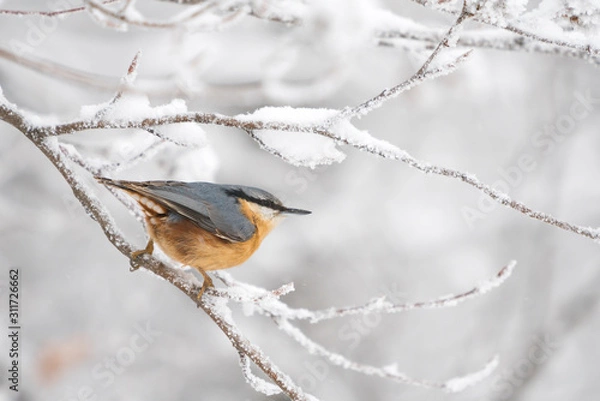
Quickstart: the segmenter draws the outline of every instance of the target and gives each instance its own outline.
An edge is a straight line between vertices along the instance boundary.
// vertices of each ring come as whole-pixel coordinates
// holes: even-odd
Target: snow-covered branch
[[[475,385],[490,375],[496,368],[499,361],[497,355],[488,362],[481,369],[464,376],[456,377],[442,382],[420,379],[416,379],[398,371],[396,365],[391,365],[379,367],[358,363],[349,359],[342,355],[331,351],[319,344],[309,338],[299,329],[293,325],[286,319],[275,319],[279,328],[297,342],[311,354],[319,356],[324,358],[334,365],[370,376],[376,376],[392,380],[400,383],[427,388],[437,388],[451,393],[463,391],[469,387]]]
[[[314,167],[319,164],[343,161],[344,155],[336,148],[336,144],[343,144],[383,158],[399,161],[426,174],[434,174],[455,179],[475,188],[497,202],[536,220],[594,240],[600,239],[600,231],[596,228],[586,227],[555,218],[549,214],[535,210],[487,184],[483,183],[473,174],[419,160],[408,153],[387,142],[374,138],[365,131],[358,130],[345,118],[338,122],[338,115],[342,113],[352,117],[356,114],[367,114],[373,107],[432,76],[424,73],[417,77],[413,77],[389,91],[383,91],[375,103],[365,102],[358,106],[343,110],[276,108],[262,108],[249,115],[228,116],[212,113],[188,112],[183,101],[177,100],[169,104],[153,108],[136,98],[127,100],[122,107],[116,107],[102,119],[94,119],[95,113],[84,119],[63,123],[47,124],[43,121],[34,123],[23,121],[28,130],[34,130],[40,137],[50,137],[94,129],[116,129],[135,128],[145,130],[160,126],[191,122],[199,124],[227,126],[239,129],[251,134],[252,138],[260,138],[259,144],[267,151],[293,164]],[[5,102],[0,109],[7,118],[21,118],[16,108]],[[319,153],[314,153],[313,135],[328,138],[334,142],[318,142],[323,150]],[[457,63],[454,61],[432,72],[441,75],[452,71]],[[287,142],[293,138],[292,146]]]
[[[243,131],[267,152],[293,165],[311,167],[343,161],[343,147],[348,146],[382,158],[400,162],[423,173],[439,175],[463,182],[499,203],[536,220],[594,240],[600,239],[600,230],[573,224],[527,206],[469,173],[419,160],[400,148],[355,127],[352,121],[373,111],[395,97],[425,82],[454,72],[469,56],[471,50],[447,48],[467,46],[555,53],[596,60],[600,53],[592,43],[551,38],[528,30],[528,24],[517,25],[514,21],[493,19],[487,11],[471,2],[465,2],[461,11],[431,0],[414,0],[422,4],[458,16],[453,25],[445,31],[426,28],[388,13],[373,11],[369,16],[373,35],[380,43],[389,44],[398,38],[425,43],[432,51],[427,59],[411,77],[358,104],[336,109],[277,107],[262,107],[246,114],[230,115],[189,110],[185,101],[176,98],[160,106],[152,106],[144,91],[140,91],[136,79],[140,52],[135,56],[122,80],[117,84],[109,80],[29,56],[18,55],[0,47],[0,56],[43,72],[82,82],[101,82],[105,89],[114,86],[116,94],[105,103],[83,107],[77,118],[64,121],[39,115],[23,110],[0,95],[0,119],[24,134],[56,167],[90,217],[98,223],[109,241],[129,259],[134,247],[118,228],[109,212],[75,166],[80,166],[88,176],[126,169],[159,153],[170,142],[182,147],[195,147],[194,142],[171,137],[166,131],[171,125],[187,124],[230,127]],[[420,302],[394,303],[383,297],[374,298],[364,304],[315,310],[289,307],[281,298],[295,289],[291,284],[269,291],[240,282],[223,272],[215,274],[227,285],[225,289],[208,289],[204,298],[198,299],[199,284],[194,276],[149,255],[143,255],[140,265],[177,287],[202,309],[224,333],[239,355],[242,374],[252,388],[266,395],[284,394],[293,400],[314,400],[265,355],[257,345],[246,338],[233,320],[229,302],[240,305],[246,314],[261,314],[270,317],[281,331],[292,338],[309,353],[322,357],[334,365],[366,375],[377,376],[408,384],[452,392],[461,391],[489,376],[499,362],[495,357],[474,373],[444,381],[417,379],[398,371],[395,366],[380,367],[359,363],[330,350],[310,338],[290,322],[303,319],[313,323],[351,315],[388,314],[406,311],[451,307],[480,296],[503,284],[517,264],[511,261],[492,278],[474,286],[471,290]],[[290,1],[294,6],[286,13],[245,1],[223,3],[197,0],[177,1],[190,8],[165,21],[151,21],[138,14],[133,1],[125,1],[119,9],[110,7],[114,1],[96,2],[88,0],[85,7],[55,12],[0,12],[6,15],[37,15],[51,17],[74,14],[87,10],[106,26],[124,24],[156,29],[185,28],[192,30],[217,30],[245,15],[296,25],[303,24],[305,2]],[[85,130],[132,129],[151,139],[120,161],[85,154],[63,137]],[[471,19],[520,35],[521,39],[489,31],[463,31],[465,23]],[[268,382],[253,374],[250,361],[272,381]],[[125,205],[140,218],[133,204],[119,195]]]
[[[226,291],[222,291],[219,295],[233,300],[244,305],[246,314],[258,313],[274,318],[279,318],[289,320],[307,320],[312,323],[353,315],[365,315],[377,313],[388,314],[399,313],[411,310],[420,309],[424,310],[454,307],[462,303],[485,294],[491,290],[500,286],[510,277],[516,265],[516,261],[512,261],[505,266],[492,278],[483,282],[466,292],[448,295],[425,301],[405,303],[392,303],[384,297],[375,298],[362,305],[357,305],[341,307],[333,307],[320,310],[310,310],[302,308],[291,308],[279,299],[283,294],[293,289],[293,285],[288,285],[274,291],[270,291],[238,281],[225,272],[215,273],[228,287]],[[282,294],[282,289],[286,290]]]
[[[580,52],[583,59],[591,56],[595,57],[600,55],[600,47],[592,42],[584,40],[582,36],[573,31],[577,26],[579,19],[565,3],[563,12],[545,2],[541,2],[539,7],[530,12],[524,12],[524,3],[518,1],[506,2],[506,8],[496,4],[480,0],[471,0],[468,7],[474,14],[473,19],[478,22],[511,32],[520,36],[526,38],[561,48],[565,48]],[[460,14],[460,10],[456,8],[456,1],[412,0],[421,5],[450,14],[456,15]],[[599,14],[600,8],[597,4],[595,8],[589,9],[589,4],[583,8],[587,8],[585,12],[590,18],[586,27],[593,34],[598,35],[598,21],[593,16]],[[569,29],[563,29],[560,24],[563,17],[567,17],[567,20],[570,24]]]

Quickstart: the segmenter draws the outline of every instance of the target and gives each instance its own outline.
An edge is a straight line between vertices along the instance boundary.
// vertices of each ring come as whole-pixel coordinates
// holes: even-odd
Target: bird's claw
[[[154,249],[153,241],[151,240],[150,239],[147,245],[144,249],[135,251],[131,253],[130,260],[130,271],[133,272],[139,269],[141,265],[139,261],[140,257],[141,257],[145,254],[152,254]]]

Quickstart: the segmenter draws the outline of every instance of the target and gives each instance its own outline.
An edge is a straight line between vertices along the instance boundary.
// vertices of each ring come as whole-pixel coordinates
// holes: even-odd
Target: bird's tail
[[[107,186],[115,187],[124,190],[131,192],[140,192],[140,189],[138,183],[129,181],[119,180],[114,180],[109,178],[98,176],[93,176],[98,182]]]

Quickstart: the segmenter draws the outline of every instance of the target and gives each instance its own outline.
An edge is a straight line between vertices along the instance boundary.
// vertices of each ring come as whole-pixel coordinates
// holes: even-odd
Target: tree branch
[[[185,294],[203,310],[216,324],[239,352],[245,355],[275,383],[291,400],[298,401],[308,400],[307,395],[263,353],[261,349],[249,341],[236,326],[227,314],[228,310],[221,300],[210,295],[212,290],[207,291],[208,297],[197,298],[201,285],[193,276],[167,265],[148,255],[144,255],[142,265],[153,273],[161,277],[175,286]],[[109,241],[125,256],[129,258],[134,249],[133,245],[125,238],[104,206],[92,195],[90,190],[69,166],[69,162],[60,150],[57,138],[47,138],[27,123],[22,115],[14,110],[9,110],[4,103],[0,101],[0,118],[7,122],[20,131],[45,155],[60,173],[71,188],[74,195],[82,205],[90,217],[98,223]]]
[[[502,285],[511,276],[517,261],[511,261],[498,272],[494,277],[479,284],[470,290],[462,293],[448,295],[425,301],[406,303],[392,303],[384,297],[375,298],[364,304],[341,307],[335,307],[318,310],[310,310],[302,308],[291,308],[277,299],[282,295],[281,290],[267,291],[261,288],[237,281],[226,272],[216,272],[217,277],[223,281],[231,290],[221,292],[220,296],[228,298],[236,302],[246,304],[253,304],[256,308],[247,310],[248,314],[256,310],[259,313],[274,318],[279,318],[287,320],[307,320],[312,323],[353,315],[365,315],[379,313],[389,314],[405,312],[409,310],[420,309],[424,310],[454,307],[467,301],[485,294],[489,291]]]

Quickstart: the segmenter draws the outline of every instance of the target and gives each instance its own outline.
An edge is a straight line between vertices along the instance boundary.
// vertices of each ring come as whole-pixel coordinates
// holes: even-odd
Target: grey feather
[[[136,190],[146,196],[166,206],[170,209],[188,218],[202,228],[224,239],[234,242],[241,242],[249,240],[255,232],[255,225],[242,214],[238,200],[227,192],[229,191],[256,192],[254,191],[266,192],[255,188],[232,185],[221,185],[203,182],[196,182],[190,183],[171,181],[151,181],[142,183],[130,182]]]

